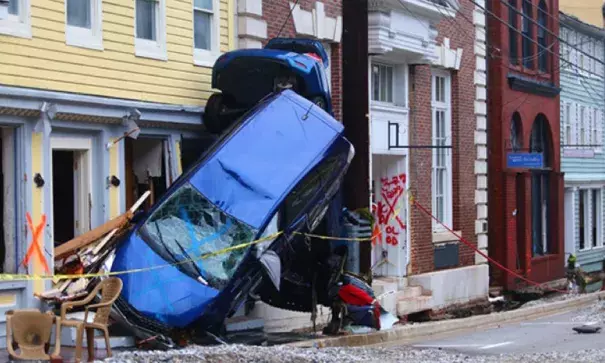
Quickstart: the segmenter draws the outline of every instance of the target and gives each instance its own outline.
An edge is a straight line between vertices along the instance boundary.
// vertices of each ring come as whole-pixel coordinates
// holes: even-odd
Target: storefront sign
[[[543,168],[543,153],[507,153],[507,167],[510,168],[536,169],[540,169]]]

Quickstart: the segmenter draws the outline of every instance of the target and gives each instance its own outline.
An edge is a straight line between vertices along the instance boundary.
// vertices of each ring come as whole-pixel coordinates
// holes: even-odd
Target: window
[[[219,22],[216,15],[219,5],[217,1],[213,0],[194,0],[193,5],[194,39],[194,63],[197,65],[212,67],[217,58],[219,53]]]
[[[203,259],[191,259],[198,256],[244,243],[254,240],[259,231],[223,212],[215,206],[190,184],[186,183],[173,192],[151,215],[141,230],[141,235],[151,248],[166,260],[177,264],[180,269],[193,278],[201,277],[216,289],[222,289],[229,281],[238,268],[246,253],[247,249],[240,249]]]
[[[438,146],[433,149],[432,194],[432,201],[433,213],[438,220],[447,226],[452,226],[452,189],[451,185],[452,181],[451,150],[448,146],[451,146],[451,111],[450,78],[449,74],[435,71],[432,77],[432,105],[433,111],[432,122],[433,146]],[[440,232],[444,227],[434,221],[432,229],[436,232]]]
[[[570,110],[571,106],[570,104],[566,104],[565,107],[565,113],[564,117],[565,127],[565,143],[567,146],[572,145],[573,141],[572,140],[572,129],[571,114]]]
[[[592,189],[591,192],[591,229],[591,244],[593,248],[600,246],[602,243],[600,234],[601,216],[601,194],[599,189]]]
[[[593,108],[592,112],[593,110],[591,117],[591,140],[590,142],[592,146],[596,149],[596,145],[597,145],[599,141],[598,140],[597,119],[597,110]]]
[[[550,179],[551,173],[549,169],[552,164],[551,161],[552,143],[549,130],[548,121],[541,113],[534,121],[530,137],[530,145],[529,149],[530,153],[543,153],[544,170],[536,169],[531,170],[531,215],[532,251],[533,255],[537,256],[549,254],[552,250],[552,225],[550,215],[550,204],[551,186]]]
[[[522,10],[523,18],[522,25],[523,27],[522,32],[523,36],[522,45],[522,51],[523,63],[525,67],[530,69],[534,67],[533,36],[533,23],[529,20],[533,18],[532,4],[530,0],[523,0],[523,12]]]
[[[548,10],[544,1],[545,0],[541,0],[539,4],[538,13],[538,53],[539,51],[538,64],[539,70],[543,72],[547,72],[548,68],[549,50],[551,50],[547,48],[547,35],[546,30],[548,25],[547,20]]]
[[[584,146],[586,142],[586,135],[585,114],[585,109],[582,105],[580,108],[580,135],[579,146]]]
[[[30,0],[9,0],[8,13],[8,18],[0,20],[0,34],[26,38],[31,38],[30,5]]]
[[[135,52],[137,56],[157,59],[162,60],[167,60],[166,50],[165,29],[165,0],[136,0],[136,27]]]
[[[66,44],[73,46],[102,50],[102,0],[66,0]]]
[[[372,101],[390,103],[394,102],[393,92],[394,88],[394,67],[380,64],[373,64],[372,67],[371,77],[372,89]]]
[[[286,199],[283,210],[283,228],[287,228],[300,217],[302,213],[312,200],[318,197],[318,192],[323,188],[327,189],[327,183],[334,180],[330,176],[338,167],[339,157],[331,157],[324,160],[313,170],[305,176],[291,192]],[[318,216],[313,213],[309,213],[309,218],[313,219]],[[308,222],[316,222],[311,220]]]
[[[509,29],[509,52],[510,62],[515,65],[518,64],[518,37],[517,12],[517,0],[509,0],[509,9],[508,13]]]
[[[601,189],[580,189],[579,194],[579,250],[587,250],[603,246],[602,237],[602,216]]]

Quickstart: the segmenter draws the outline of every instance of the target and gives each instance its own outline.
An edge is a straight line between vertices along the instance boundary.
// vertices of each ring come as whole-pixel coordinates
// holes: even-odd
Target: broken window
[[[142,233],[148,244],[168,259],[180,262],[193,259],[192,263],[183,263],[182,267],[194,278],[200,276],[213,287],[220,290],[226,285],[235,272],[248,248],[241,248],[200,260],[200,256],[254,240],[258,231],[223,212],[215,206],[196,189],[188,183],[174,192],[150,217],[142,229]]]

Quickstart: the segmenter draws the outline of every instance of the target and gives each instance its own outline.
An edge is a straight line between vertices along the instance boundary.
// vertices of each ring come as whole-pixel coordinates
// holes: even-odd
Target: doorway
[[[372,208],[374,212],[375,224],[380,231],[380,234],[372,248],[372,265],[376,267],[374,271],[377,275],[386,276],[405,276],[407,265],[407,200],[405,194],[407,187],[407,157],[400,155],[383,155],[373,154],[372,159]]]
[[[574,192],[572,188],[566,188],[565,191],[564,202],[565,224],[565,253],[567,258],[570,254],[575,254],[575,215],[574,211],[575,207],[574,196]],[[563,265],[567,265],[566,260]]]
[[[125,143],[125,150],[126,156],[125,160],[126,174],[126,199],[127,207],[130,208],[146,191],[150,191],[151,194],[142,207],[147,212],[154,203],[158,201],[164,194],[172,182],[170,159],[169,144],[167,139],[163,138],[143,137],[135,139],[126,138]]]
[[[54,245],[58,246],[91,229],[92,191],[92,140],[88,138],[57,138],[51,138],[51,175],[52,205],[53,211],[52,226]]]

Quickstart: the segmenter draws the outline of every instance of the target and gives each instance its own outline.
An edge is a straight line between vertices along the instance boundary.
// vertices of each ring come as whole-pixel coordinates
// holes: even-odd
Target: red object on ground
[[[353,285],[350,284],[343,286],[339,289],[338,295],[346,304],[358,306],[362,306],[371,305],[374,300],[370,295],[361,289]]]

